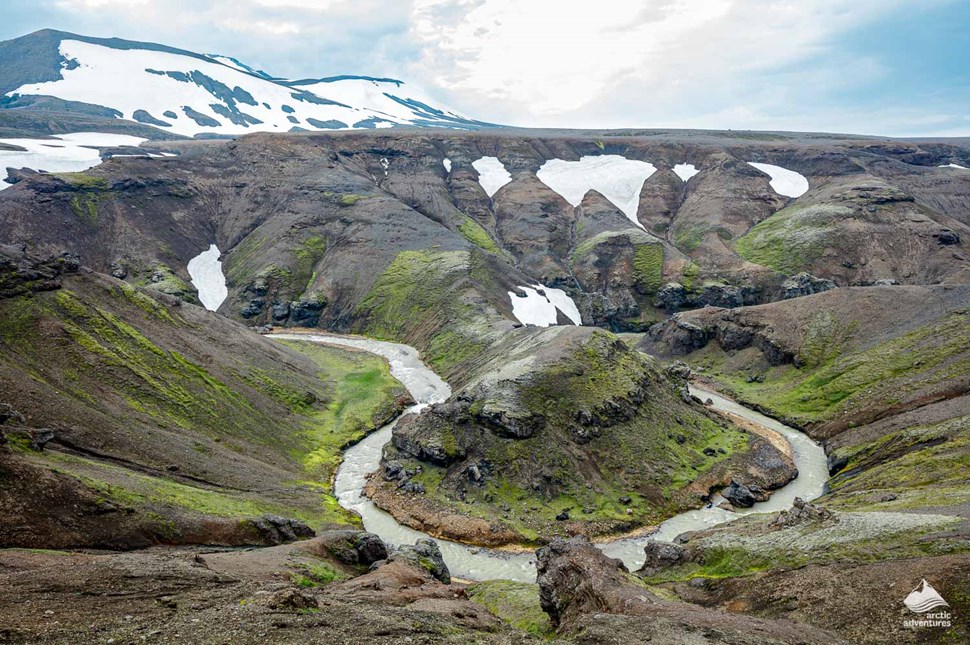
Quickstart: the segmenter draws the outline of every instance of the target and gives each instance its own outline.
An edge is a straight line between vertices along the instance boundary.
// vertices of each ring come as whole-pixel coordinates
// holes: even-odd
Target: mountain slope
[[[315,528],[328,523],[354,523],[354,518],[338,507],[328,488],[341,448],[396,415],[410,398],[379,357],[322,347],[305,354],[259,336],[232,321],[171,298],[153,299],[148,293],[104,275],[82,271],[69,256],[42,263],[8,246],[0,246],[0,420],[17,417],[0,428],[0,543],[5,546],[130,548],[154,543],[261,544],[274,539],[262,529],[264,514],[300,519]],[[20,414],[2,415],[6,405]],[[30,450],[30,444],[45,444],[44,450]]]
[[[0,44],[0,60],[6,61],[0,72],[0,106],[9,109],[39,109],[132,120],[184,136],[234,135],[257,131],[329,130],[407,126],[477,129],[490,125],[435,106],[421,91],[395,79],[348,76],[292,81],[274,78],[229,57],[199,54],[162,45],[116,39],[93,38],[46,29]]]

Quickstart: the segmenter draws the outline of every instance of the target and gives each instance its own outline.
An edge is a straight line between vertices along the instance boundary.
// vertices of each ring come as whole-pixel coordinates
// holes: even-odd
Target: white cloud
[[[423,45],[422,56],[411,72],[454,96],[453,104],[474,114],[476,105],[495,106],[497,113],[483,116],[524,125],[623,126],[652,126],[660,122],[685,123],[694,116],[734,109],[756,113],[770,109],[787,86],[759,87],[765,76],[825,53],[834,37],[897,9],[905,0],[765,0],[757,2],[742,0],[600,0],[590,3],[564,3],[557,0],[416,0],[412,14],[411,33]],[[833,80],[863,82],[872,75],[856,77],[846,74]],[[799,91],[806,78],[788,78]],[[866,61],[868,71],[878,75],[878,64]]]
[[[953,130],[962,127],[961,108],[949,87],[938,96],[894,96],[885,90],[896,72],[883,64],[878,51],[851,51],[855,32],[906,9],[912,14],[960,0],[921,0],[916,10],[912,0],[433,0],[42,0],[46,7],[58,7],[71,17],[63,22],[81,33],[150,40],[197,51],[225,53],[270,73],[293,78],[355,73],[396,77],[425,87],[432,98],[479,119],[517,125],[559,127],[674,127],[843,130],[891,134]],[[867,100],[869,88],[881,89],[888,101]],[[923,111],[936,126],[912,117]]]
[[[298,34],[302,31],[300,25],[293,22],[278,20],[257,20],[234,18],[228,18],[218,22],[218,25],[224,28],[233,31],[258,35],[267,35],[265,34],[277,35]]]

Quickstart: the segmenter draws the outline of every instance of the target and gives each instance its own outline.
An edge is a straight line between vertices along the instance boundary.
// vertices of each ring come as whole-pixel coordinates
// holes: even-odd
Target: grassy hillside
[[[62,288],[0,299],[0,398],[26,417],[23,426],[6,426],[12,451],[0,457],[0,469],[39,469],[79,495],[115,509],[107,515],[148,517],[159,540],[195,540],[206,516],[239,520],[269,514],[298,518],[313,526],[357,521],[337,506],[330,493],[330,482],[342,449],[397,414],[409,400],[405,389],[391,377],[386,362],[370,354],[267,340],[238,325],[194,306],[165,304],[124,283],[93,274],[65,277]],[[54,438],[42,453],[29,449],[29,434],[43,428],[53,430]],[[0,503],[0,510],[13,510],[15,502],[9,498]],[[72,537],[50,536],[68,541],[84,538],[68,530]],[[43,514],[46,509],[34,505],[30,511]],[[8,526],[7,537],[17,533]]]

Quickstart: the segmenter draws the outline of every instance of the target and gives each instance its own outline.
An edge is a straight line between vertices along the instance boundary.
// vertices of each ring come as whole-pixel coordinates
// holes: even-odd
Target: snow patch
[[[809,190],[809,183],[806,177],[794,171],[770,164],[747,162],[753,167],[770,176],[771,179],[769,183],[773,190],[777,193],[784,196],[795,198],[802,196]]]
[[[683,182],[687,182],[694,176],[700,172],[693,164],[678,164],[673,167],[673,171]]]
[[[79,132],[60,135],[49,139],[11,138],[0,139],[0,144],[7,144],[24,148],[24,151],[0,150],[0,170],[8,167],[17,169],[28,168],[36,171],[57,172],[80,172],[101,164],[101,154],[94,147],[137,146],[146,140],[135,136],[92,132]],[[12,185],[0,178],[0,191]]]
[[[537,177],[545,184],[560,195],[574,207],[579,205],[586,194],[591,190],[598,191],[625,214],[633,223],[642,228],[637,216],[640,195],[644,182],[657,170],[651,163],[628,159],[619,155],[600,155],[598,156],[584,156],[578,161],[573,162],[556,159],[545,162],[538,172]]]
[[[522,286],[517,288],[526,294],[524,298],[511,291],[508,292],[513,309],[513,314],[519,322],[525,325],[532,325],[545,327],[557,324],[557,312],[561,311],[574,325],[582,325],[582,320],[578,309],[574,302],[563,290],[546,287],[540,284],[535,284],[530,287]]]
[[[190,260],[187,266],[187,270],[191,278],[192,283],[196,288],[201,302],[209,311],[216,311],[229,295],[225,277],[222,268],[222,264],[219,260],[221,253],[216,244],[211,244],[208,249]]]
[[[502,187],[512,181],[512,177],[503,164],[498,158],[487,156],[479,159],[472,163],[473,168],[479,173],[479,181],[486,193],[490,198]]]
[[[450,159],[448,158],[444,158],[442,163],[446,171],[446,173],[450,174],[452,170],[452,163]]]
[[[950,163],[950,164],[941,165],[938,167],[943,168],[949,168],[965,170],[970,170],[970,168],[965,167],[954,163]]]

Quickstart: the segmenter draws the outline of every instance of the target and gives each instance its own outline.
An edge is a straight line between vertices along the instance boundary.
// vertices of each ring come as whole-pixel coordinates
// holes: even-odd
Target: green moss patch
[[[501,250],[495,243],[482,226],[470,218],[466,217],[459,226],[459,232],[470,242],[486,251],[493,253],[497,253]]]
[[[301,341],[281,341],[286,345],[312,359],[320,369],[319,375],[332,387],[329,402],[310,411],[306,396],[283,387],[269,380],[263,375],[254,378],[273,396],[311,417],[303,427],[306,448],[296,455],[310,472],[323,481],[329,482],[342,460],[342,451],[391,419],[402,410],[408,398],[407,389],[391,376],[389,366],[385,360],[372,354],[342,350]]]
[[[656,293],[662,285],[663,279],[664,253],[663,245],[659,244],[643,244],[635,246],[633,262],[634,276],[638,289],[645,293]]]
[[[822,312],[813,324],[815,330],[808,334],[803,353],[809,365],[800,369],[788,364],[768,369],[763,375],[763,382],[749,382],[746,374],[727,371],[719,358],[699,361],[709,367],[711,375],[726,383],[746,400],[754,401],[802,425],[808,425],[837,418],[846,411],[854,411],[861,406],[875,404],[885,408],[899,402],[905,394],[918,391],[934,384],[946,382],[970,373],[970,331],[965,314],[952,315],[938,323],[925,326],[900,337],[860,351],[844,353],[840,351],[851,329],[837,329]]]
[[[547,614],[540,608],[538,585],[502,580],[489,580],[472,585],[467,591],[470,599],[515,628],[534,636],[543,637],[551,637],[553,629]]]
[[[482,314],[484,306],[467,301],[466,294],[476,270],[475,257],[466,252],[405,251],[399,254],[377,280],[358,308],[355,330],[371,337],[407,342],[424,348],[427,362],[440,374],[446,377],[467,358],[483,351],[487,346],[486,337],[492,332]]]
[[[744,259],[776,270],[787,275],[811,270],[814,261],[821,257],[827,247],[838,245],[838,228],[833,220],[844,218],[852,214],[852,210],[841,206],[827,205],[804,206],[796,204],[782,210],[755,226],[747,233],[735,241],[734,249]]]

